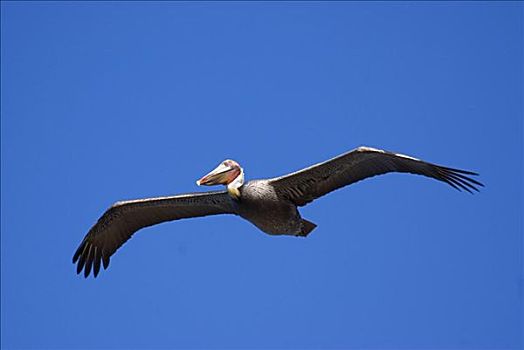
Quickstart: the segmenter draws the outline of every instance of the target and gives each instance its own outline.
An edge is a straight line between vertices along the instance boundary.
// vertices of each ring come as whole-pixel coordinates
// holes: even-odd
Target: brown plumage
[[[139,229],[164,222],[193,217],[222,214],[231,214],[238,215],[249,221],[268,234],[306,236],[315,228],[315,224],[303,219],[297,209],[330,192],[366,178],[390,172],[402,172],[428,176],[448,184],[456,189],[470,192],[477,191],[482,184],[470,176],[478,175],[473,172],[440,166],[404,155],[366,147],[360,147],[356,149],[326,161],[287,175],[271,179],[249,181],[245,185],[243,169],[234,161],[228,159],[196,183],[200,185],[213,185],[222,184],[228,186],[226,191],[183,194],[175,196],[152,198],[118,202],[108,209],[89,231],[74,254],[73,263],[77,263],[77,274],[83,270],[86,278],[92,270],[96,278],[102,264],[105,269],[109,266],[110,257]]]

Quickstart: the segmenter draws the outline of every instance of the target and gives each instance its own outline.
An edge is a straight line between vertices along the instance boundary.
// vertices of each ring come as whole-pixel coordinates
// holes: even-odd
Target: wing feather
[[[479,175],[473,172],[436,165],[405,155],[368,147],[360,147],[324,162],[309,167],[293,173],[269,180],[280,198],[292,201],[298,206],[302,206],[332,191],[370,177],[391,172],[399,172],[417,174],[433,178],[446,183],[458,190],[464,190],[468,192],[477,191],[483,184],[469,176]]]
[[[210,192],[186,194],[174,196],[143,199],[117,202],[104,213],[97,222],[89,231],[80,244],[73,257],[73,263],[77,263],[77,273],[84,271],[84,276],[88,277],[91,271],[97,276],[102,262],[105,270],[109,266],[110,258],[134,233],[142,228],[169,221],[187,218],[221,214],[236,214],[234,202],[225,190],[217,192]]]

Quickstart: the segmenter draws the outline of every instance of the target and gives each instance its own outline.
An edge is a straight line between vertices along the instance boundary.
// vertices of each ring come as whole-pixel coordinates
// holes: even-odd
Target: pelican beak
[[[209,186],[222,184],[226,185],[239,175],[234,167],[227,166],[221,163],[218,167],[197,181],[195,182],[199,186],[204,185]]]

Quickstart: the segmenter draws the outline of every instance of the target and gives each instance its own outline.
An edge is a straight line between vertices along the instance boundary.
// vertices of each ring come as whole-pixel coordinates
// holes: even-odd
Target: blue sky
[[[523,3],[432,3],[288,2],[284,3],[94,2],[1,2],[1,343],[3,348],[423,348],[521,348],[522,341],[523,288]],[[439,182],[416,176],[393,174],[370,179],[327,196],[300,210],[305,218],[319,225],[307,239],[267,236],[239,218],[220,216],[167,223],[140,231],[113,257],[110,268],[94,280],[77,276],[70,258],[86,232],[109,205],[119,200],[198,191],[194,181],[228,157],[242,163],[248,179],[277,176],[322,161],[363,144],[401,152],[444,165],[478,171],[486,186],[479,195],[462,194]]]

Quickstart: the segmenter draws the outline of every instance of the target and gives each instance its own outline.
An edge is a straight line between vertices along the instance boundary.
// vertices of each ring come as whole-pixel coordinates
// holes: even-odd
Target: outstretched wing
[[[186,218],[220,214],[236,214],[235,205],[226,191],[210,192],[186,194],[174,196],[143,199],[117,202],[104,213],[97,222],[89,231],[74,254],[73,263],[77,263],[77,274],[83,270],[86,278],[93,268],[95,278],[98,274],[102,262],[104,269],[108,267],[111,255],[130,238],[139,229],[164,222]]]
[[[404,155],[367,147],[360,147],[324,162],[312,166],[293,173],[269,180],[279,197],[291,201],[297,205],[302,206],[332,191],[370,177],[391,172],[402,172],[422,175],[442,181],[459,190],[465,190],[469,192],[478,191],[478,186],[484,185],[467,175],[479,175],[473,172],[440,166]]]

